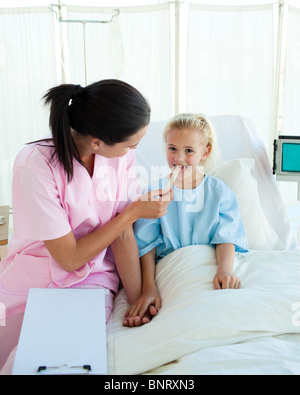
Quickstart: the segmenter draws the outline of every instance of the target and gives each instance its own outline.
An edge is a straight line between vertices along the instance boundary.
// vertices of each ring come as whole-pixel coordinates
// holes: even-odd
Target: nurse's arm
[[[110,247],[112,251],[120,278],[130,304],[136,301],[140,297],[141,293],[142,284],[141,277],[141,272],[138,248],[136,242],[132,226],[130,226],[118,237],[114,240]]]
[[[74,271],[82,267],[105,249],[130,226],[139,218],[159,218],[167,212],[167,207],[170,201],[165,201],[162,199],[150,199],[142,200],[141,198],[127,206],[120,214],[104,225],[79,239],[76,239],[72,231],[61,238],[43,241],[52,257],[62,269],[68,272]]]

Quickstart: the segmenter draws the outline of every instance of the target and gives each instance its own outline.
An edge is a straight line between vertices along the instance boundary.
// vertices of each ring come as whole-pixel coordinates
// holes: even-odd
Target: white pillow
[[[260,200],[257,187],[257,182],[251,174],[251,170],[254,168],[255,160],[253,159],[241,158],[243,159],[238,159],[223,161],[218,167],[208,173],[211,175],[219,178],[226,183],[229,188],[235,193],[239,204],[241,216],[248,240],[250,250],[281,250],[284,248],[278,236],[266,218],[263,211]]]
[[[156,270],[156,282],[162,301],[162,307],[157,316],[148,324],[138,328],[122,328],[122,320],[128,304],[123,288],[116,297],[112,316],[107,325],[108,374],[139,374],[202,349],[241,342],[266,336],[300,332],[300,326],[293,321],[293,307],[299,299],[300,265],[300,252],[272,251],[253,251],[245,254],[237,253],[234,271],[242,281],[242,288],[237,290],[213,290],[213,279],[216,272],[215,248],[204,245],[196,245],[182,248],[173,252],[157,263]]]

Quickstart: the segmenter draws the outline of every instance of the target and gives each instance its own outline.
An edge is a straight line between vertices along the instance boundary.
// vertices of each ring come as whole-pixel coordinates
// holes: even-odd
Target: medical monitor
[[[274,140],[274,147],[273,174],[275,174],[278,181],[283,181],[298,182],[298,200],[300,200],[300,136],[281,136],[276,140]]]

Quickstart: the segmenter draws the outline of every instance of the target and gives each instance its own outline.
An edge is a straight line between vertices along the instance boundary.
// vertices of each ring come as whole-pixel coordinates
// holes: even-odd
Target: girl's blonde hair
[[[192,113],[181,113],[171,118],[165,127],[163,134],[164,143],[166,143],[168,133],[173,129],[176,129],[181,131],[187,129],[191,131],[198,131],[201,135],[201,139],[202,143],[207,147],[212,147],[209,156],[203,161],[198,165],[204,166],[205,170],[206,171],[210,170],[216,163],[218,155],[217,141],[216,140],[214,129],[210,121],[206,116],[202,114]]]

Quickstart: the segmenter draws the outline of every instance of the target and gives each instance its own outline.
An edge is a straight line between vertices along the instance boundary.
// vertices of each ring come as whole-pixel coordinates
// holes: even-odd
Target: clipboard
[[[18,347],[12,373],[14,375],[40,375],[44,374],[65,375],[93,374],[97,375],[107,374],[106,328],[105,313],[105,289],[30,289]]]

